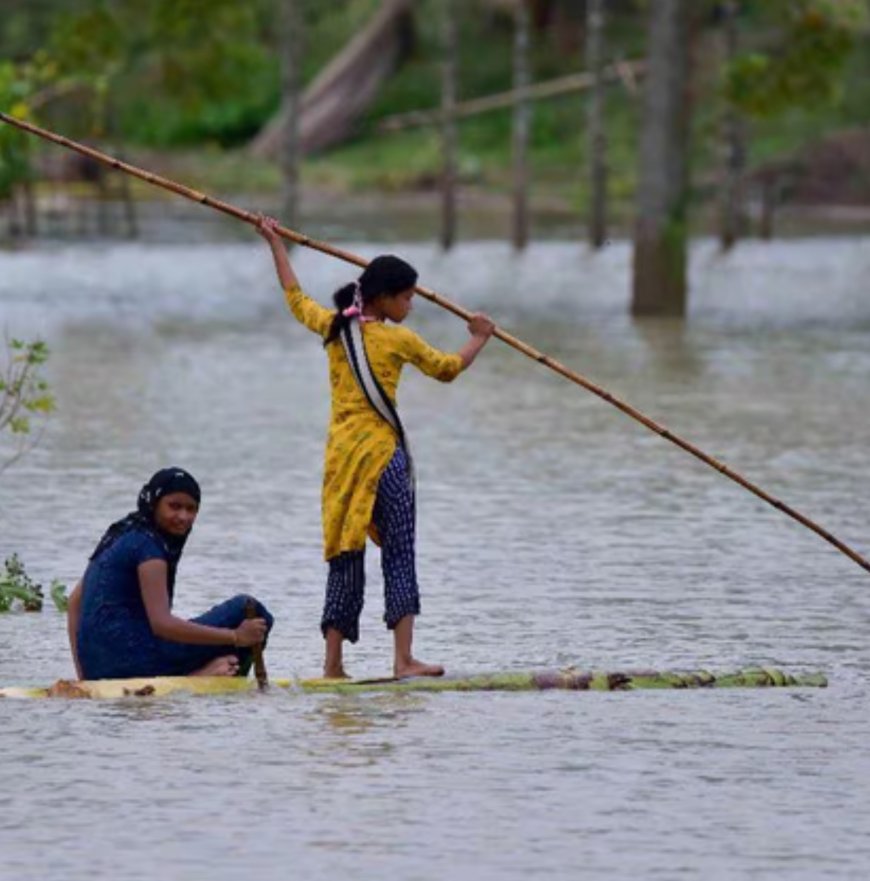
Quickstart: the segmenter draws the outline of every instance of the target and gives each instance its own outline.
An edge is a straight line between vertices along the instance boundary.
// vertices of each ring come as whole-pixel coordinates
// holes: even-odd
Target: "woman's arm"
[[[67,628],[70,647],[73,661],[76,672],[77,679],[82,680],[82,671],[78,656],[77,641],[77,634],[81,613],[82,583],[80,579],[69,596],[67,612]]]
[[[174,642],[199,645],[225,645],[235,647],[246,647],[259,644],[265,639],[266,623],[263,618],[245,619],[237,629],[213,627],[196,623],[174,616],[171,611],[167,586],[167,566],[164,560],[152,559],[138,565],[138,574],[141,593],[152,631],[157,637]]]
[[[458,353],[463,363],[463,369],[467,369],[472,363],[493,334],[495,326],[491,319],[482,313],[476,313],[469,322],[468,327],[471,337]]]

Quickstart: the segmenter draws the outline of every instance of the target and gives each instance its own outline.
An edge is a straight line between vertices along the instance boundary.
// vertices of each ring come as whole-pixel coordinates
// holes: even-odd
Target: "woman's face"
[[[183,492],[174,492],[160,498],[155,509],[154,517],[157,528],[165,533],[175,536],[185,536],[190,530],[196,518],[198,511],[198,504],[191,496]]]
[[[385,317],[396,323],[403,322],[412,309],[412,300],[415,294],[413,287],[394,295],[382,295],[375,299],[379,312]]]

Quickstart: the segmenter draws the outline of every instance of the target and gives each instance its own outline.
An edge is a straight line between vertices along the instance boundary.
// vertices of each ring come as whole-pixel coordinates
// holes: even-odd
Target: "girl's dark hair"
[[[419,274],[409,263],[393,255],[382,255],[373,259],[364,270],[357,281],[344,286],[335,291],[333,298],[337,311],[324,342],[325,346],[337,339],[350,320],[342,314],[344,310],[352,305],[357,284],[359,284],[360,292],[363,305],[370,303],[380,295],[394,296],[415,286]]]

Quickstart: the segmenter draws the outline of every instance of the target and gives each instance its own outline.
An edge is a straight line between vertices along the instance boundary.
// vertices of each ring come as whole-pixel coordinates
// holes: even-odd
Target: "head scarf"
[[[173,597],[176,571],[188,535],[176,536],[165,533],[158,529],[154,516],[158,502],[163,496],[179,492],[187,493],[199,505],[201,497],[200,487],[192,475],[178,467],[169,467],[156,472],[138,493],[137,510],[111,525],[100,540],[90,558],[94,561],[107,550],[123,535],[129,532],[138,531],[148,534],[166,551],[168,567],[167,586],[171,603]]]

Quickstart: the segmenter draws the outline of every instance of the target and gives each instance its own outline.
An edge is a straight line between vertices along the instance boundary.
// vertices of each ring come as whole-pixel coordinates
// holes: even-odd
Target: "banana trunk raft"
[[[755,668],[715,674],[708,671],[680,672],[641,670],[618,672],[583,671],[574,669],[525,672],[512,672],[451,676],[436,678],[338,680],[330,679],[272,679],[270,688],[303,693],[354,694],[368,692],[424,692],[538,691],[555,690],[582,691],[628,691],[642,689],[730,688],[743,687],[825,687],[828,679],[821,673],[792,674],[775,668]],[[0,688],[0,698],[26,698],[109,699],[113,698],[163,696],[175,693],[222,695],[255,690],[258,684],[252,679],[233,677],[156,677],[138,679],[83,681],[60,680],[50,687],[20,687]]]

